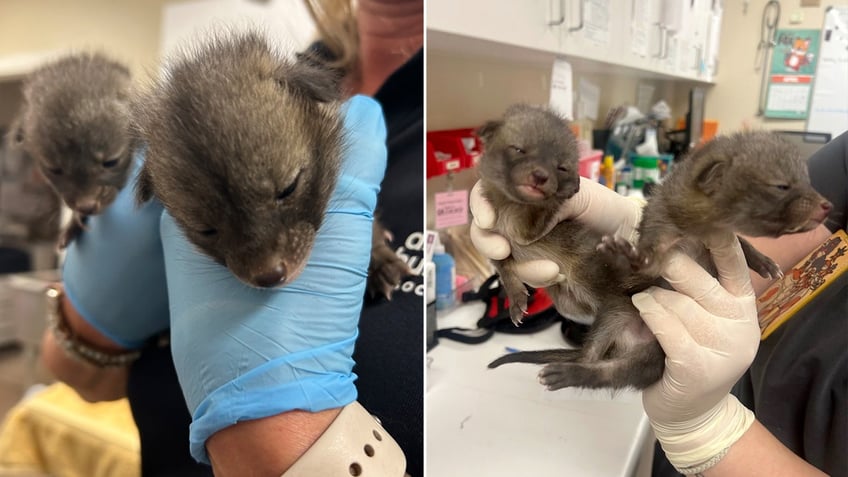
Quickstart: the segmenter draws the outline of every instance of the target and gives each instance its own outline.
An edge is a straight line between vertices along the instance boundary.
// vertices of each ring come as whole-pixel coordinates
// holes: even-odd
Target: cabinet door
[[[720,2],[714,2],[710,10],[706,20],[707,24],[707,36],[704,55],[705,65],[705,69],[704,80],[712,81],[713,77],[717,74],[718,66],[718,52],[720,44],[722,13]]]
[[[684,64],[684,58],[688,49],[689,41],[687,27],[687,20],[690,0],[662,0],[660,4],[660,25],[665,37],[662,47],[662,53],[659,64],[659,71],[674,75],[679,75]]]
[[[677,73],[683,75],[695,78],[703,78],[706,74],[704,56],[706,52],[707,36],[710,17],[710,8],[711,0],[690,0],[683,16],[683,28],[678,34],[680,47],[677,62]]]
[[[626,12],[618,9],[624,2],[609,0],[561,0],[565,11],[565,22],[561,28],[561,35],[562,53],[571,56],[575,56],[604,63],[615,64],[620,63],[623,57],[621,52],[623,39],[621,31],[626,23]]]
[[[549,52],[558,52],[560,25],[565,21],[562,17],[562,0],[527,0],[523,1],[505,0],[464,0],[459,2],[448,0],[429,0],[425,3],[427,14],[427,29],[434,32],[443,32]]]
[[[661,63],[660,57],[665,53],[665,36],[660,19],[661,0],[632,0],[624,2],[625,14],[625,23],[619,31],[622,37],[621,48],[622,63],[634,68],[649,71],[658,71]]]

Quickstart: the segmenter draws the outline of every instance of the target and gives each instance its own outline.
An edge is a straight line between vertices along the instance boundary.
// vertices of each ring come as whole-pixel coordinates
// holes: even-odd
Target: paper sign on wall
[[[549,106],[569,120],[574,120],[573,109],[573,82],[571,65],[563,58],[556,58],[553,64],[551,77]]]
[[[637,86],[636,101],[636,106],[639,111],[647,115],[653,105],[653,100],[655,92],[655,87],[651,84],[639,82]]]
[[[600,88],[596,85],[582,78],[579,81],[579,95],[578,93],[580,107],[579,114],[579,118],[587,118],[593,120],[597,119],[599,107],[600,93]]]
[[[584,38],[601,45],[608,45],[610,42],[610,28],[609,26],[611,13],[609,0],[580,0],[586,3],[581,7],[585,9],[583,16],[584,25],[583,30]]]
[[[463,225],[468,223],[468,190],[455,191],[435,193],[435,229],[441,229],[452,226]]]

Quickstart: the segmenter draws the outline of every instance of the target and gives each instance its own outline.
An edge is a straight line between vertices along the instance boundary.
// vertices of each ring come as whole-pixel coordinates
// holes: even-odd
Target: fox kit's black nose
[[[275,287],[284,284],[286,280],[286,270],[284,266],[279,265],[270,270],[268,270],[254,277],[254,282],[261,287]]]
[[[546,172],[537,169],[532,172],[531,176],[534,186],[541,186],[545,184],[548,180],[549,176]]]

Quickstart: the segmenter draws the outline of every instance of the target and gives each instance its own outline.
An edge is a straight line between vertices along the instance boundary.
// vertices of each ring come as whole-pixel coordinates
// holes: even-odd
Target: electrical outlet
[[[792,24],[799,24],[803,22],[804,17],[803,12],[799,11],[794,12],[790,13],[789,19],[789,23]]]

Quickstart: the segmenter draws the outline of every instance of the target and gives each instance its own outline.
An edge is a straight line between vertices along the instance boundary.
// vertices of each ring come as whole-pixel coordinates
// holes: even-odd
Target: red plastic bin
[[[602,162],[603,151],[599,150],[591,150],[579,159],[579,175],[595,181],[599,181],[600,171],[600,166]]]
[[[474,134],[475,128],[464,128],[451,130],[431,131],[427,133],[427,179],[452,172],[457,172],[469,168],[475,167],[479,161],[482,149],[482,145],[479,138]]]

